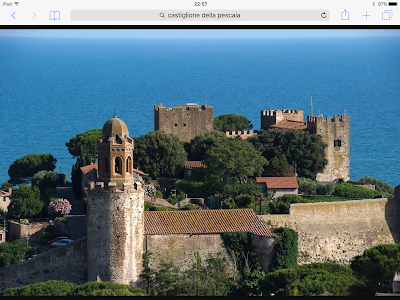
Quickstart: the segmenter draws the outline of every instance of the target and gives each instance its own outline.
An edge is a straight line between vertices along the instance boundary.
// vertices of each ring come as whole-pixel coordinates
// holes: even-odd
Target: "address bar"
[[[162,22],[175,21],[206,21],[210,22],[219,21],[244,21],[248,22],[257,21],[270,21],[272,22],[281,21],[285,22],[290,21],[329,21],[330,17],[330,10],[71,10],[70,15],[71,21],[99,21],[103,22],[136,21]]]

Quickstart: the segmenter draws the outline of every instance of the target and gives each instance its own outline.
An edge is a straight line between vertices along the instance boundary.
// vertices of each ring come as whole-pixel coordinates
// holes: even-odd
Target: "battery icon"
[[[389,2],[389,6],[397,6],[397,2]]]

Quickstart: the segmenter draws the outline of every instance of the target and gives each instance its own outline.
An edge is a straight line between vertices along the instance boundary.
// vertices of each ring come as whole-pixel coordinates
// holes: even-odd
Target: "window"
[[[132,158],[130,156],[127,158],[126,165],[126,172],[132,174]]]
[[[4,196],[3,199],[4,203],[6,200],[6,196]]]
[[[116,157],[115,160],[115,174],[123,175],[122,174],[122,161],[120,157]]]
[[[341,140],[334,140],[334,147],[341,147]]]

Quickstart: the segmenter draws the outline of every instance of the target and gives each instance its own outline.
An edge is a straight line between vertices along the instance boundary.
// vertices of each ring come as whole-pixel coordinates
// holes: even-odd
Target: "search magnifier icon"
[[[158,15],[160,15],[160,17],[165,18],[164,13],[162,12]]]

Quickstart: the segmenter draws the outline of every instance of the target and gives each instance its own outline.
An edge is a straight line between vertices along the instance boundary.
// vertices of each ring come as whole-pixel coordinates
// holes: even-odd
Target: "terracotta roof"
[[[252,209],[219,209],[215,210],[200,210],[178,211],[144,211],[144,229],[146,235],[184,234],[215,234],[225,232],[251,232],[258,235],[271,237],[274,236],[265,223],[256,215]]]
[[[290,129],[303,130],[307,128],[306,122],[297,121],[291,120],[284,120],[278,123],[270,126],[273,128],[284,129]]]
[[[295,176],[291,177],[256,177],[256,182],[259,183],[266,183],[267,189],[283,189],[287,188],[290,189],[299,188],[297,180]]]
[[[133,167],[133,172],[139,173],[141,175],[147,175],[145,173],[137,169],[134,169]]]
[[[1,197],[6,196],[10,196],[11,194],[11,193],[3,191],[0,190],[0,196],[3,196]]]
[[[86,172],[92,170],[92,169],[96,169],[97,171],[98,167],[98,163],[93,163],[95,164],[91,164],[80,168],[82,172]]]
[[[191,169],[201,168],[205,168],[207,166],[201,161],[187,161],[185,164],[184,168]]]
[[[97,170],[98,168],[98,163],[93,163],[95,164],[88,165],[80,168],[82,172],[86,172],[90,170],[95,169]],[[141,175],[146,175],[145,173],[137,169],[133,169],[133,172],[139,173]]]

